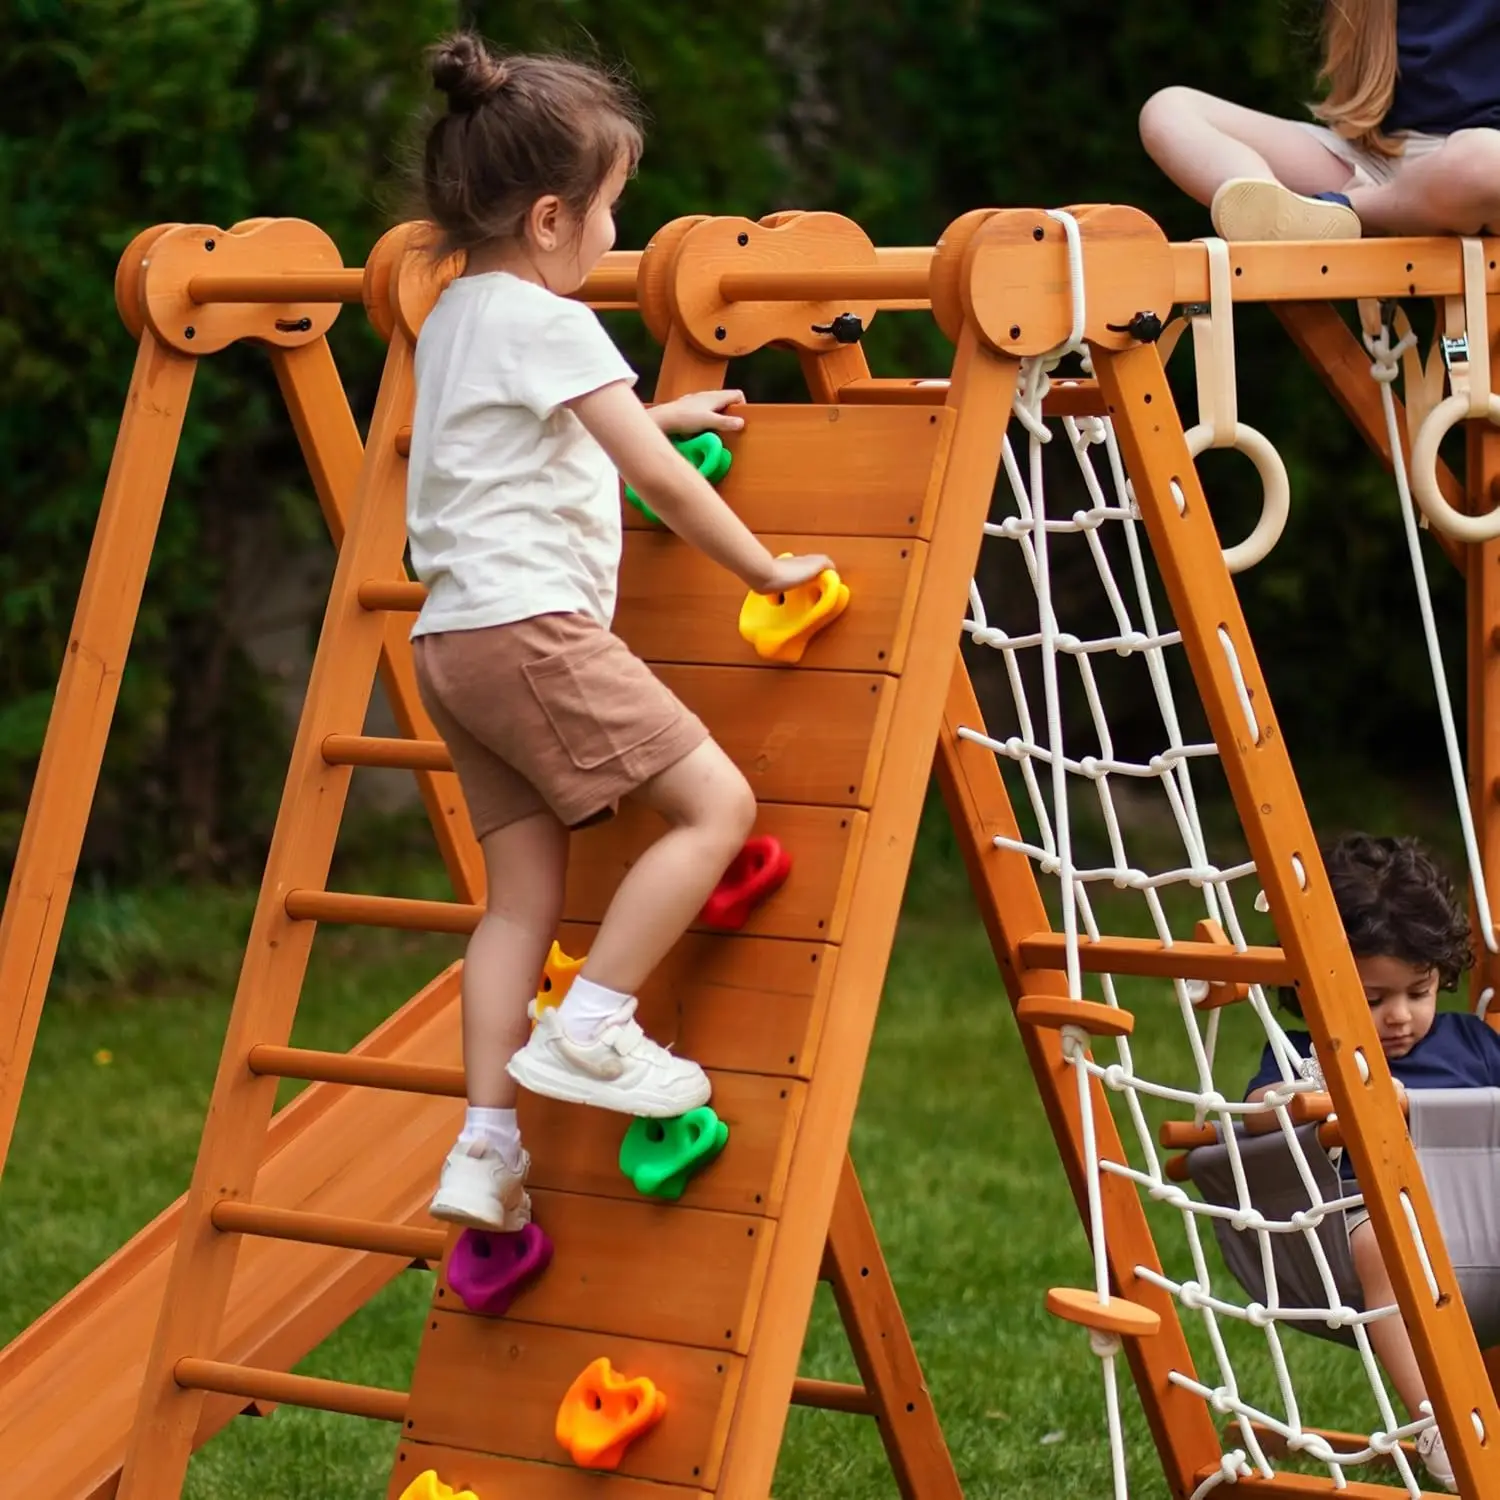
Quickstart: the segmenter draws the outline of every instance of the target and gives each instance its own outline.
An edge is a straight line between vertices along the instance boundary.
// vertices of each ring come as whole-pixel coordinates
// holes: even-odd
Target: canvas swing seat
[[[1500,1344],[1500,1089],[1412,1090],[1408,1095],[1410,1135],[1480,1347]],[[1295,1320],[1306,1331],[1353,1346],[1353,1331],[1332,1300],[1308,1236],[1316,1235],[1342,1309],[1365,1310],[1348,1243],[1347,1208],[1328,1211],[1311,1228],[1239,1228],[1223,1217],[1213,1216],[1214,1228],[1227,1268],[1254,1301],[1276,1309],[1329,1309],[1330,1320]],[[1310,1192],[1291,1147],[1281,1131],[1260,1135],[1237,1132],[1236,1143],[1249,1199],[1242,1203],[1227,1144],[1196,1147],[1187,1154],[1187,1173],[1207,1204],[1257,1211],[1263,1220],[1286,1227],[1294,1216],[1357,1194],[1357,1184],[1340,1177],[1337,1153],[1320,1145],[1315,1122],[1297,1128],[1295,1138],[1317,1191]],[[1268,1282],[1265,1256],[1269,1254],[1274,1300]]]

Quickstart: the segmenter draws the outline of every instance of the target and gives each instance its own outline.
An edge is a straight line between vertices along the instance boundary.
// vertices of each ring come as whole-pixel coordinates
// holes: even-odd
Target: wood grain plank
[[[852,591],[846,613],[812,640],[798,667],[762,660],[739,635],[738,618],[747,590],[735,576],[673,535],[655,530],[630,534],[620,571],[620,600],[613,627],[638,655],[651,662],[742,665],[783,672],[820,669],[899,672],[904,663],[907,633],[927,547],[922,541],[821,535],[766,534],[760,538],[773,553],[826,553]]]
[[[641,1198],[605,1198],[537,1189],[532,1192],[533,1218],[554,1242],[553,1260],[545,1272],[519,1294],[506,1316],[510,1320],[743,1353],[747,1347],[775,1227],[773,1221]],[[466,1316],[470,1315],[445,1278],[435,1290],[435,1305]]]
[[[626,1449],[618,1474],[713,1490],[743,1363],[739,1355],[520,1323],[509,1319],[489,1320],[436,1310],[430,1315],[414,1375],[406,1438],[522,1460],[564,1463],[569,1459],[555,1438],[555,1418],[560,1402],[578,1374],[601,1355],[626,1377],[646,1375],[664,1392],[669,1406],[661,1422]]]
[[[785,1176],[806,1090],[801,1082],[749,1074],[709,1073],[713,1089],[712,1108],[730,1126],[729,1144],[718,1158],[692,1177],[679,1204],[683,1207],[775,1217],[779,1212]],[[531,1188],[640,1202],[636,1189],[618,1169],[619,1146],[630,1122],[627,1116],[547,1100],[522,1091],[519,1112],[522,1133],[533,1158],[530,1179]]]
[[[744,408],[745,429],[724,439],[734,458],[719,488],[725,500],[753,531],[871,537],[926,537],[929,533],[953,425],[952,413],[940,407],[936,410],[911,407],[881,410],[833,405],[751,405]],[[634,506],[624,507],[626,526],[642,530],[652,527]]]
[[[846,890],[858,861],[866,818],[864,812],[783,804],[762,804],[752,833],[777,837],[794,862],[786,884],[750,915],[743,933],[760,936],[839,942],[845,917]],[[664,819],[644,806],[626,802],[613,820],[575,834],[572,843],[564,908],[564,921],[599,922],[622,878],[644,851],[667,829]]]
[[[440,1480],[459,1492],[467,1488],[484,1500],[514,1497],[518,1500],[712,1500],[707,1490],[668,1486],[610,1473],[580,1470],[562,1458],[558,1465],[521,1461],[407,1440],[399,1444],[387,1500],[399,1500],[413,1481],[427,1470],[435,1471]]]
[[[664,664],[655,667],[658,677],[706,724],[716,741],[736,763],[761,801],[868,807],[883,748],[885,727],[894,699],[895,680],[887,675],[803,670],[774,673],[739,667]]]

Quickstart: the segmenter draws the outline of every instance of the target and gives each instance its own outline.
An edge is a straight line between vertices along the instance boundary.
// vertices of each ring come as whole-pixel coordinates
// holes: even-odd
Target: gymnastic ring
[[[1262,483],[1263,501],[1260,517],[1250,535],[1235,546],[1223,549],[1224,560],[1230,574],[1242,572],[1262,561],[1273,549],[1283,532],[1289,515],[1289,481],[1283,461],[1273,444],[1257,430],[1242,422],[1237,422],[1232,447],[1252,460]],[[1214,443],[1213,424],[1199,423],[1187,431],[1185,436],[1190,454],[1195,460]]]
[[[1482,515],[1466,515],[1454,509],[1442,495],[1437,480],[1436,466],[1440,441],[1459,422],[1470,416],[1470,396],[1461,393],[1448,396],[1428,413],[1412,444],[1409,473],[1412,492],[1428,521],[1435,530],[1466,543],[1481,543],[1500,536],[1500,509],[1494,509]],[[1490,424],[1500,423],[1500,398],[1490,392],[1485,416]]]

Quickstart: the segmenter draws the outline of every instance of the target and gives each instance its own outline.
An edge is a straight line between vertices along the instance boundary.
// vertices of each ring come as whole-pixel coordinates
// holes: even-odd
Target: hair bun
[[[459,32],[435,45],[430,52],[431,75],[435,86],[448,96],[450,111],[471,112],[490,98],[507,83],[510,71],[506,63],[494,55],[480,38],[472,32]]]

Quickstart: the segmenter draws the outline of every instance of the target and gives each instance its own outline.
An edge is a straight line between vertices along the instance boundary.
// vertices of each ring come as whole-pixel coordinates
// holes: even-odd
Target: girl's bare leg
[[[539,813],[498,829],[481,840],[487,879],[487,908],[468,944],[462,977],[463,1045],[469,1105],[480,1108],[515,1108],[518,1088],[505,1069],[510,1057],[525,1044],[529,1030],[527,1007],[534,994],[561,915],[568,850],[567,829],[550,813]]]
[[[1153,95],[1142,108],[1139,125],[1142,141],[1149,155],[1178,187],[1207,206],[1221,183],[1233,178],[1256,178],[1276,181],[1302,195],[1343,190],[1350,178],[1350,168],[1297,123],[1255,111],[1184,86],[1172,86]]]
[[[1372,1347],[1410,1415],[1416,1417],[1427,1394],[1406,1327],[1399,1315],[1370,1322],[1367,1327]],[[1355,1228],[1350,1238],[1351,1255],[1367,1308],[1390,1305],[1396,1300],[1387,1269],[1379,1249],[1372,1223],[1367,1220]]]
[[[1392,182],[1376,187],[1355,188],[1347,192],[1354,210],[1368,229],[1382,234],[1410,235],[1495,233],[1500,225],[1500,130],[1472,129],[1454,132],[1437,151],[1404,164]]]

